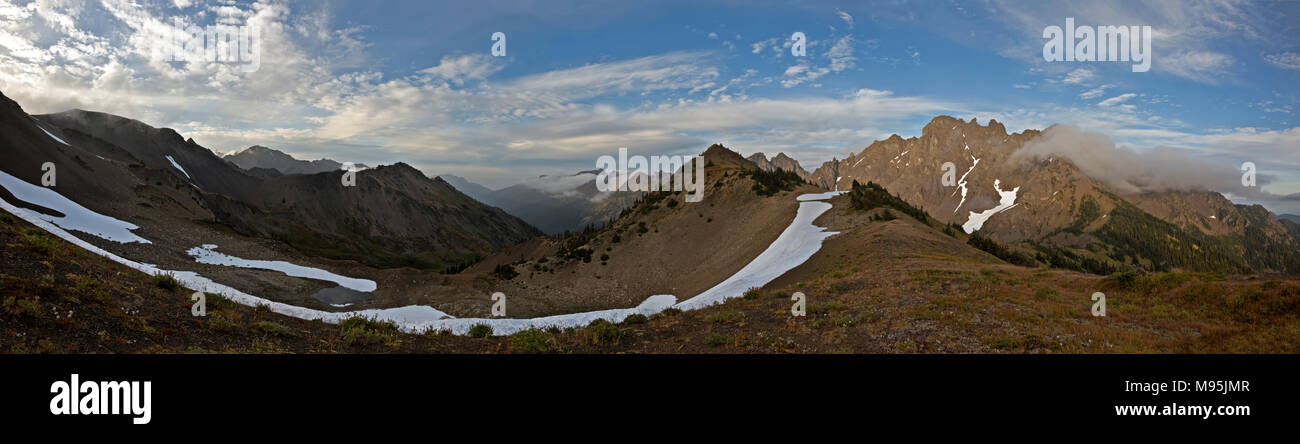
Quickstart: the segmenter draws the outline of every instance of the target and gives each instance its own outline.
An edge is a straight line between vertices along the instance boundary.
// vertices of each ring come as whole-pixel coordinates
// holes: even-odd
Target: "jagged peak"
[[[939,132],[947,131],[955,129],[962,130],[986,128],[1007,136],[1005,125],[991,118],[986,125],[979,125],[977,117],[973,117],[968,121],[964,121],[948,115],[940,115],[932,119],[928,124],[923,127],[922,132],[922,136],[933,135]]]

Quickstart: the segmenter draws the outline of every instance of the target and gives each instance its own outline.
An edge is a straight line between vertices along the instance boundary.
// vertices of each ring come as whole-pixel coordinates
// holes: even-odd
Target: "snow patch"
[[[38,125],[38,129],[39,128],[46,134],[53,139],[67,146],[71,146],[67,142],[48,131]]]
[[[844,191],[799,195],[800,207],[794,220],[772,245],[740,271],[716,286],[679,304],[674,295],[653,295],[634,308],[602,310],[525,319],[481,318],[456,318],[432,307],[420,305],[340,312],[331,312],[296,306],[251,295],[211,280],[194,272],[165,270],[118,256],[80,239],[35,213],[14,206],[0,198],[0,208],[88,251],[152,276],[166,274],[171,275],[186,288],[208,293],[219,294],[237,303],[249,306],[264,306],[272,312],[305,320],[316,320],[336,324],[346,319],[358,316],[396,323],[402,331],[413,333],[444,330],[461,336],[477,325],[486,325],[492,328],[492,335],[507,335],[531,328],[559,328],[582,327],[598,319],[619,323],[632,314],[652,315],[672,307],[687,310],[706,307],[741,295],[749,289],[762,286],[804,262],[819,250],[824,239],[837,233],[815,226],[812,222],[832,206],[827,202],[816,202],[844,193]],[[191,254],[217,261],[229,261],[246,265],[276,261],[249,261],[214,252],[215,245],[205,244],[190,250]],[[0,180],[9,176],[0,171]]]
[[[152,243],[130,231],[140,228],[130,223],[94,212],[59,194],[51,189],[30,184],[0,170],[0,184],[18,200],[56,211],[65,216],[58,217],[31,210],[16,208],[24,214],[14,214],[27,220],[26,215],[50,222],[64,229],[79,231],[112,241],[122,243],[138,242]]]
[[[825,228],[814,225],[813,221],[832,207],[829,203],[819,201],[844,193],[844,191],[812,194],[806,194],[796,197],[801,203],[795,218],[776,240],[761,254],[739,271],[726,280],[694,297],[675,305],[677,309],[686,310],[698,309],[721,303],[727,299],[740,297],[749,289],[763,286],[806,261],[821,248],[823,241],[838,232],[827,232]]]
[[[374,292],[377,288],[377,283],[371,280],[352,278],[339,275],[317,268],[302,266],[283,261],[251,260],[239,258],[215,251],[217,245],[206,244],[188,250],[187,254],[196,258],[196,262],[206,264],[229,266],[244,268],[278,271],[290,276],[328,281],[353,290],[363,292]]]
[[[994,187],[1000,196],[1000,202],[998,206],[978,213],[971,211],[968,220],[962,227],[964,231],[969,234],[980,229],[985,222],[992,216],[1016,206],[1015,202],[1019,186],[1009,191],[1002,191],[1000,187],[1000,180],[995,179]]]
[[[165,270],[149,265],[123,258],[80,239],[34,213],[14,206],[0,198],[0,208],[81,248],[152,276],[166,274],[171,275],[186,288],[208,293],[219,294],[239,304],[250,306],[264,306],[272,312],[305,320],[316,320],[336,324],[346,319],[358,316],[396,323],[401,330],[411,333],[419,333],[429,330],[447,330],[462,336],[474,325],[483,324],[493,327],[493,335],[506,335],[530,328],[545,328],[553,326],[560,328],[585,326],[598,318],[620,323],[631,314],[653,315],[670,307],[677,301],[672,295],[653,295],[636,307],[628,309],[615,309],[528,319],[487,319],[455,318],[441,311],[428,306],[410,306],[342,312],[329,312],[291,305],[254,296],[215,282],[194,272]]]
[[[171,155],[166,155],[167,160],[169,160],[174,167],[185,175],[188,179],[192,180],[191,176],[177,163]]]
[[[959,179],[958,184],[960,186],[961,200],[958,206],[954,208],[954,215],[964,204],[968,191],[966,184],[967,183],[966,179],[969,174],[978,165],[980,158],[973,158],[973,164],[963,176]]]

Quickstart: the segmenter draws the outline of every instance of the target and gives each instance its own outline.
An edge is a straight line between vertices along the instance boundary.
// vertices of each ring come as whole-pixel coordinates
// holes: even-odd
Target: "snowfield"
[[[829,203],[817,201],[845,193],[844,190],[798,196],[797,200],[801,202],[795,219],[769,247],[746,266],[725,281],[696,296],[674,306],[682,310],[693,310],[720,303],[728,299],[743,296],[744,292],[752,288],[761,287],[806,261],[820,249],[823,241],[838,232],[827,232],[825,228],[814,225],[813,221],[832,207]]]
[[[146,243],[152,242],[133,233],[139,226],[94,212],[59,194],[52,189],[30,184],[0,170],[0,184],[18,200],[56,211],[64,215],[60,217],[15,207],[10,212],[26,220],[30,217],[54,224],[64,229],[84,232],[108,240],[121,243],[139,242]]]
[[[215,251],[216,245],[206,244],[186,251],[199,263],[276,271],[281,272],[289,276],[327,281],[333,282],[343,287],[362,292],[374,292],[377,288],[377,284],[371,280],[351,278],[339,275],[317,268],[302,266],[283,261],[251,260],[239,258]]]
[[[1003,191],[1000,187],[1000,179],[995,179],[994,187],[1000,196],[1000,202],[997,206],[979,213],[971,211],[968,220],[962,227],[965,232],[969,234],[980,229],[987,219],[994,215],[1016,206],[1015,202],[1019,188],[1019,186],[1009,191]]]
[[[392,308],[331,312],[292,305],[255,296],[213,281],[194,272],[166,270],[118,256],[70,234],[65,228],[83,231],[108,239],[129,237],[141,242],[150,242],[129,232],[137,226],[92,212],[48,189],[34,186],[0,171],[0,183],[19,199],[63,212],[69,217],[58,218],[19,208],[0,198],[0,208],[85,250],[149,275],[171,275],[185,287],[202,292],[222,295],[234,302],[249,306],[263,306],[276,313],[301,319],[336,323],[357,316],[396,323],[400,330],[411,333],[444,330],[462,336],[479,324],[491,326],[493,335],[507,335],[531,328],[559,328],[582,327],[600,318],[617,324],[632,314],[652,315],[673,307],[683,310],[703,308],[740,296],[750,288],[760,287],[803,263],[819,250],[824,239],[837,233],[813,225],[813,221],[833,206],[820,201],[846,192],[842,191],[799,195],[800,205],[795,219],[767,249],[742,269],[723,282],[681,303],[672,295],[654,295],[632,308],[602,310],[523,319],[493,318],[457,318],[427,305],[412,305]],[[281,261],[247,260],[216,252],[217,246],[208,244],[190,249],[188,253],[202,263],[279,271],[292,276],[330,281],[357,291],[373,291],[378,287],[374,281],[344,277],[322,270]]]

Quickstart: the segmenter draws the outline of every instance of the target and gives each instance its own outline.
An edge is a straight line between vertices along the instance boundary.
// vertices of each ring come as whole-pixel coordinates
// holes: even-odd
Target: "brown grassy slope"
[[[958,352],[974,351],[1051,352],[1300,352],[1300,283],[1293,279],[1182,273],[1162,273],[1122,280],[1068,271],[1011,266],[963,244],[968,237],[957,232],[951,237],[895,212],[897,220],[871,223],[868,216],[882,211],[863,212],[850,209],[846,196],[833,199],[835,207],[817,222],[843,234],[831,238],[810,261],[767,286],[765,290],[783,295],[797,290],[807,294],[810,306],[823,307],[826,315],[810,315],[814,323],[821,323],[828,341],[846,351]],[[1092,293],[1103,292],[1107,297],[1107,317],[1092,317]]]
[[[793,220],[798,209],[797,194],[820,191],[807,185],[768,197],[760,196],[753,190],[754,180],[742,175],[742,165],[718,162],[706,169],[706,192],[702,202],[687,203],[682,193],[670,194],[657,201],[643,201],[605,229],[587,236],[579,235],[569,239],[553,238],[522,244],[487,259],[465,272],[469,274],[489,272],[502,264],[512,266],[520,275],[511,279],[495,279],[494,287],[509,297],[508,313],[512,316],[538,316],[599,309],[632,307],[655,294],[671,294],[685,300],[719,283],[741,269],[768,247]],[[571,242],[570,246],[591,251],[590,261],[567,257],[560,251]],[[490,307],[485,302],[477,315],[486,316]]]
[[[1245,278],[1229,280],[1202,274],[1157,274],[1124,283],[1079,273],[1007,266],[979,252],[956,249],[954,243],[906,218],[885,222],[864,222],[865,215],[848,210],[841,198],[820,224],[836,227],[837,222],[863,224],[828,240],[823,252],[766,288],[720,306],[684,313],[667,313],[644,320],[561,331],[532,331],[510,337],[477,338],[395,333],[381,325],[339,326],[293,319],[259,309],[209,300],[207,318],[192,317],[188,289],[165,290],[143,274],[82,251],[4,213],[0,218],[0,352],[117,353],[241,352],[345,353],[354,352],[512,353],[535,352],[587,353],[980,352],[1299,352],[1300,285],[1293,281]],[[1108,317],[1094,318],[1088,315],[1092,290],[1108,294]],[[789,294],[795,290],[808,294],[808,316],[791,317]]]

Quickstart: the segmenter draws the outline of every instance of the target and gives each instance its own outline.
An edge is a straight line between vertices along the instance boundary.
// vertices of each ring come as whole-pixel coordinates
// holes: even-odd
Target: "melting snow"
[[[174,159],[170,154],[164,157],[166,157],[176,169],[183,173],[188,179],[193,180],[190,176]]]
[[[726,280],[696,296],[674,306],[680,310],[690,310],[702,308],[720,303],[730,298],[740,297],[749,289],[763,286],[806,261],[820,249],[823,241],[838,232],[827,232],[825,228],[814,225],[813,221],[832,207],[829,203],[816,201],[825,199],[845,193],[841,191],[799,195],[797,200],[801,202],[795,219],[769,247],[746,266]]]
[[[195,257],[198,263],[277,271],[281,272],[289,276],[329,281],[353,290],[363,292],[372,292],[376,290],[378,284],[371,280],[351,278],[335,274],[321,269],[297,265],[289,262],[281,261],[251,260],[239,258],[215,251],[216,245],[207,244],[187,250],[187,254]]]
[[[961,196],[961,200],[958,206],[953,209],[955,214],[961,207],[966,199],[968,191],[966,184],[966,179],[969,174],[977,165],[980,159],[976,158],[972,158],[974,159],[972,166],[968,170],[960,179],[958,183],[960,187]]]
[[[473,326],[481,324],[491,326],[493,335],[507,335],[531,328],[563,328],[584,326],[597,319],[618,323],[633,314],[651,315],[672,307],[687,310],[706,307],[728,299],[742,296],[748,289],[762,286],[804,262],[819,250],[824,239],[835,234],[812,224],[815,219],[832,207],[828,202],[816,202],[845,192],[841,191],[801,195],[796,198],[801,202],[795,219],[769,247],[741,270],[714,287],[679,304],[673,295],[653,295],[634,308],[603,310],[526,319],[478,318],[456,318],[432,307],[420,305],[341,312],[329,312],[273,301],[248,294],[188,271],[171,271],[123,258],[78,238],[47,220],[45,216],[16,207],[0,198],[0,208],[88,251],[150,275],[170,274],[186,287],[197,291],[219,294],[237,303],[249,306],[264,306],[273,312],[301,319],[337,323],[356,316],[395,322],[403,331],[417,333],[432,330],[446,330],[459,335],[466,334]],[[221,264],[271,269],[292,275],[291,271],[309,273],[315,278],[328,275],[355,283],[363,281],[330,274],[324,271],[277,261],[250,261],[214,252],[216,245],[204,245],[190,250],[190,254]],[[52,191],[34,187],[0,172],[0,181],[6,178],[62,198]],[[26,200],[22,185],[15,186],[2,182],[9,190],[20,189],[14,196]]]
[[[337,323],[355,316],[394,321],[403,331],[417,333],[429,330],[449,330],[456,334],[465,334],[473,325],[484,324],[491,326],[495,335],[508,335],[528,328],[565,327],[584,326],[597,318],[619,323],[629,315],[638,313],[650,316],[672,306],[676,299],[670,295],[658,295],[648,298],[635,308],[606,310],[529,319],[459,319],[428,306],[410,306],[342,312],[329,312],[291,305],[254,296],[215,282],[194,272],[165,270],[123,258],[82,240],[31,212],[14,206],[0,198],[0,208],[88,251],[150,275],[170,274],[185,287],[198,291],[219,294],[237,303],[249,306],[265,306],[273,312],[305,320],[321,320],[328,323]]]
[[[969,234],[980,229],[987,219],[996,214],[1014,207],[1019,186],[1009,191],[1002,191],[1000,187],[1000,180],[995,179],[994,186],[1000,196],[1000,204],[988,210],[978,213],[972,211],[967,222],[962,226],[965,232]]]
[[[50,137],[59,142],[65,145],[70,146],[67,142],[51,133],[38,125],[38,127]]]
[[[53,210],[65,216],[59,217],[45,214],[32,210],[18,208],[19,214],[12,210],[10,212],[25,219],[27,215],[53,223],[65,229],[79,231],[112,241],[123,243],[137,242],[150,243],[150,241],[130,232],[140,227],[133,224],[94,212],[59,194],[51,189],[37,186],[0,171],[0,184],[13,195],[16,199]]]

